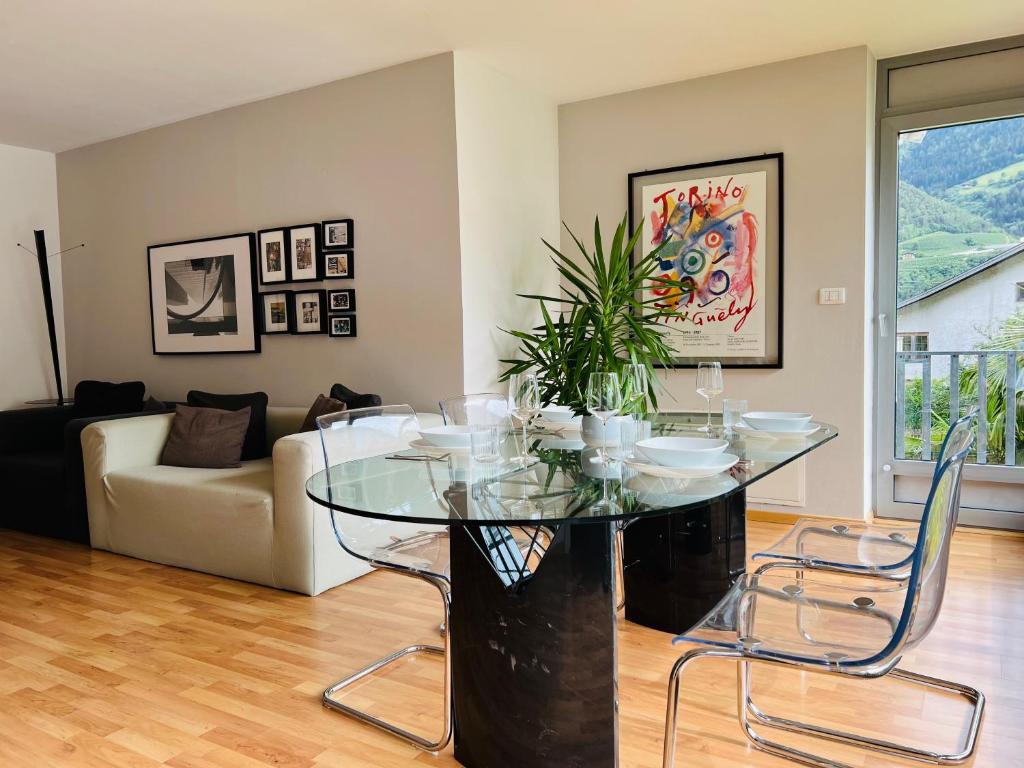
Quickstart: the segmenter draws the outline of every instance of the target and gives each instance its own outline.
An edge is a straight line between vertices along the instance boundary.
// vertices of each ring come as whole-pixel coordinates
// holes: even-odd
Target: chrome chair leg
[[[726,649],[706,648],[695,648],[687,652],[675,662],[669,677],[662,764],[662,768],[673,768],[675,753],[675,745],[679,705],[680,678],[684,669],[696,659],[704,657],[739,659],[743,657],[740,652]]]
[[[755,746],[773,754],[824,768],[847,768],[844,764],[813,755],[764,739],[755,732],[750,723],[750,717],[763,725],[785,731],[851,745],[865,749],[938,765],[955,765],[965,762],[973,753],[980,730],[986,698],[980,691],[965,685],[894,668],[884,676],[963,696],[972,705],[972,716],[963,748],[959,752],[946,754],[815,725],[769,715],[756,706],[752,699],[751,686],[750,659],[739,663],[739,714],[744,731]]]
[[[373,663],[327,688],[322,697],[323,706],[340,712],[398,737],[425,751],[438,752],[448,744],[452,735],[452,712],[450,634],[450,596],[447,584],[441,581],[417,575],[435,586],[441,595],[444,612],[443,631],[444,647],[423,644],[411,645]],[[332,697],[356,682],[404,657],[421,653],[442,656],[444,661],[444,717],[443,728],[440,738],[434,741],[412,733],[370,714],[350,707]]]

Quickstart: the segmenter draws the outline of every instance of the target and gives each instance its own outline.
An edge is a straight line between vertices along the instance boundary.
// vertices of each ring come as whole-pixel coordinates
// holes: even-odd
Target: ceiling
[[[494,67],[564,102],[866,43],[878,58],[1024,32],[1024,4],[1019,0],[974,0],[970,3],[907,0],[739,0],[717,4],[698,0],[515,0],[121,0],[0,0],[0,143],[59,151],[449,50],[470,50]]]

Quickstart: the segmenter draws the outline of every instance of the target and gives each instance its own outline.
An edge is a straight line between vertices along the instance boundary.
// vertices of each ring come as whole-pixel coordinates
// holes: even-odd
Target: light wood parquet
[[[388,574],[372,574],[314,599],[10,532],[0,531],[0,767],[126,768],[325,768],[415,768],[456,766],[450,750],[434,757],[319,706],[319,693],[328,684],[396,648],[417,640],[435,641],[440,612],[433,588]],[[930,637],[904,660],[905,668],[958,680],[983,689],[990,701],[974,766],[1006,768],[1024,763],[1024,538],[959,531],[954,539],[950,587],[940,622]],[[893,682],[852,683],[828,677],[757,668],[755,690],[764,708],[941,747],[953,745],[965,724],[965,710],[959,701],[908,690]],[[677,765],[731,768],[788,764],[750,749],[735,720],[735,665],[716,661],[694,667],[685,679]],[[678,654],[665,634],[620,623],[621,767],[659,766],[667,671]],[[348,700],[414,728],[433,733],[440,721],[440,666],[435,660],[409,661],[351,691]],[[860,768],[878,768],[909,763],[818,742],[813,747]],[[785,530],[772,522],[749,523],[750,547],[768,544]]]

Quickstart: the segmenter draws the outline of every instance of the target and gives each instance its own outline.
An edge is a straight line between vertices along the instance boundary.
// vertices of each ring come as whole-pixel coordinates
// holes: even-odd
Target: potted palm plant
[[[522,298],[538,301],[543,324],[529,331],[502,329],[519,340],[518,357],[500,361],[508,366],[500,377],[505,381],[514,374],[532,370],[538,374],[542,403],[568,406],[577,414],[583,414],[587,433],[586,386],[591,372],[610,371],[620,373],[626,364],[638,364],[647,369],[647,397],[626,398],[623,411],[645,417],[648,403],[657,408],[657,389],[653,366],[669,362],[673,350],[666,339],[667,320],[677,312],[662,305],[663,299],[645,298],[642,289],[656,282],[685,293],[688,289],[678,280],[664,276],[659,257],[660,246],[636,261],[631,260],[643,227],[628,236],[627,221],[623,216],[606,251],[603,244],[599,220],[595,219],[593,252],[589,251],[582,241],[565,225],[579,252],[570,257],[544,240],[561,279],[561,296],[516,294]]]

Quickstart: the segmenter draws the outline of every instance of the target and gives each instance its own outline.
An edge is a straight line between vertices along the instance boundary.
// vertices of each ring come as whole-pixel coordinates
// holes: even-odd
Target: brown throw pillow
[[[249,407],[234,411],[178,405],[169,435],[162,454],[160,463],[164,465],[199,468],[220,468],[239,467],[244,442],[250,419]]]
[[[346,404],[339,400],[319,394],[314,403],[309,410],[301,427],[300,432],[316,431],[317,427],[315,419],[320,416],[346,410]]]

